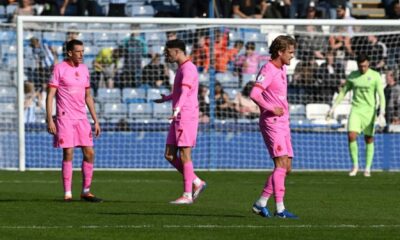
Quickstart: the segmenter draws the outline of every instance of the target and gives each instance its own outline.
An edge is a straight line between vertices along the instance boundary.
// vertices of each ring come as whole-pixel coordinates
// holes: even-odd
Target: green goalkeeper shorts
[[[369,114],[362,114],[355,112],[352,111],[349,118],[348,125],[348,131],[351,132],[357,132],[358,134],[363,133],[368,136],[374,136],[375,132],[375,126],[374,128],[375,122],[375,118],[376,116],[375,111]]]

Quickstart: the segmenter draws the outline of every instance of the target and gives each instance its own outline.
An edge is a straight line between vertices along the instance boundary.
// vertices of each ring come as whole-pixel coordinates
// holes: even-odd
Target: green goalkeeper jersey
[[[368,115],[375,114],[376,108],[376,94],[379,94],[380,109],[384,111],[385,109],[385,101],[384,92],[382,84],[380,75],[378,72],[371,69],[368,69],[366,73],[362,74],[358,71],[353,71],[349,76],[344,86],[341,90],[339,94],[334,103],[334,106],[338,105],[344,97],[348,91],[353,90],[352,105],[352,112],[356,112],[363,115]]]

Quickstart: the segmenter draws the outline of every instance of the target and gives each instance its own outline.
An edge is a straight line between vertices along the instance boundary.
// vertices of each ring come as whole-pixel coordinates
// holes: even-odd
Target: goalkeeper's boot
[[[265,207],[258,206],[256,203],[254,203],[252,209],[253,213],[254,213],[266,218],[270,218],[271,216],[270,212],[267,206]]]
[[[350,173],[349,171],[349,176],[354,177],[352,176],[356,176],[358,171],[358,167],[353,167],[352,171]]]
[[[276,212],[275,213],[274,215],[279,218],[297,219],[298,219],[298,216],[294,215],[296,214],[291,213],[285,209],[284,211],[280,213]]]
[[[179,197],[179,198],[175,200],[170,202],[170,204],[183,205],[188,204],[192,204],[193,202],[193,200],[192,199],[185,196],[183,196]]]
[[[364,177],[371,177],[371,173],[370,170],[365,170],[364,173]]]
[[[206,188],[207,186],[207,185],[205,181],[201,181],[201,182],[198,186],[194,185],[193,186],[193,194],[192,196],[194,202]]]
[[[96,203],[103,202],[103,199],[96,197],[92,193],[88,193],[84,194],[82,193],[80,197],[82,201],[84,201]]]

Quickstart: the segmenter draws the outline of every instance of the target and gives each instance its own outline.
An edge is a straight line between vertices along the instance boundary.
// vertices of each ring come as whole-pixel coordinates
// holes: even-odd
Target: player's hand
[[[176,118],[178,115],[180,111],[180,108],[178,107],[174,109],[173,110],[172,116],[169,117],[170,120],[176,119]]]
[[[100,124],[97,122],[96,121],[94,127],[95,125],[95,136],[96,138],[100,136],[101,131]]]
[[[282,116],[284,113],[283,108],[279,107],[275,107],[273,111],[274,115],[278,116]]]
[[[152,102],[158,103],[162,103],[166,101],[166,99],[165,101],[166,95],[165,94],[161,94],[161,98],[159,99],[152,100],[154,101]]]
[[[377,122],[378,126],[382,128],[386,126],[387,124],[386,125],[386,120],[384,114],[385,113],[381,113],[381,115],[380,113],[377,119]]]
[[[332,108],[327,112],[326,116],[326,120],[328,121],[332,119],[333,119],[334,115],[334,110],[336,109]]]
[[[57,132],[55,124],[53,120],[51,119],[49,122],[48,120],[47,129],[50,134],[55,135]]]

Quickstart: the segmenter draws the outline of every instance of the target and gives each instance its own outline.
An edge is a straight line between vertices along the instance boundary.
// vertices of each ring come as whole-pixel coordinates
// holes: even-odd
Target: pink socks
[[[187,193],[191,193],[192,191],[192,187],[193,181],[195,178],[196,177],[194,173],[192,161],[190,161],[183,164],[183,169],[184,187],[184,192]]]
[[[273,185],[273,173],[271,173],[271,174],[266,182],[262,193],[262,197],[268,198],[272,195],[274,190]]]
[[[91,181],[92,183],[93,171],[93,163],[88,163],[90,162],[83,161],[82,164],[82,175],[83,193],[87,193],[90,191]]]
[[[71,194],[72,186],[72,176],[73,174],[72,161],[63,161],[62,164],[62,173],[64,192],[67,193]]]
[[[285,193],[285,185],[286,169],[284,168],[278,168],[280,167],[276,168],[275,169],[272,175],[273,189],[274,189],[275,201],[277,203],[282,203]]]

